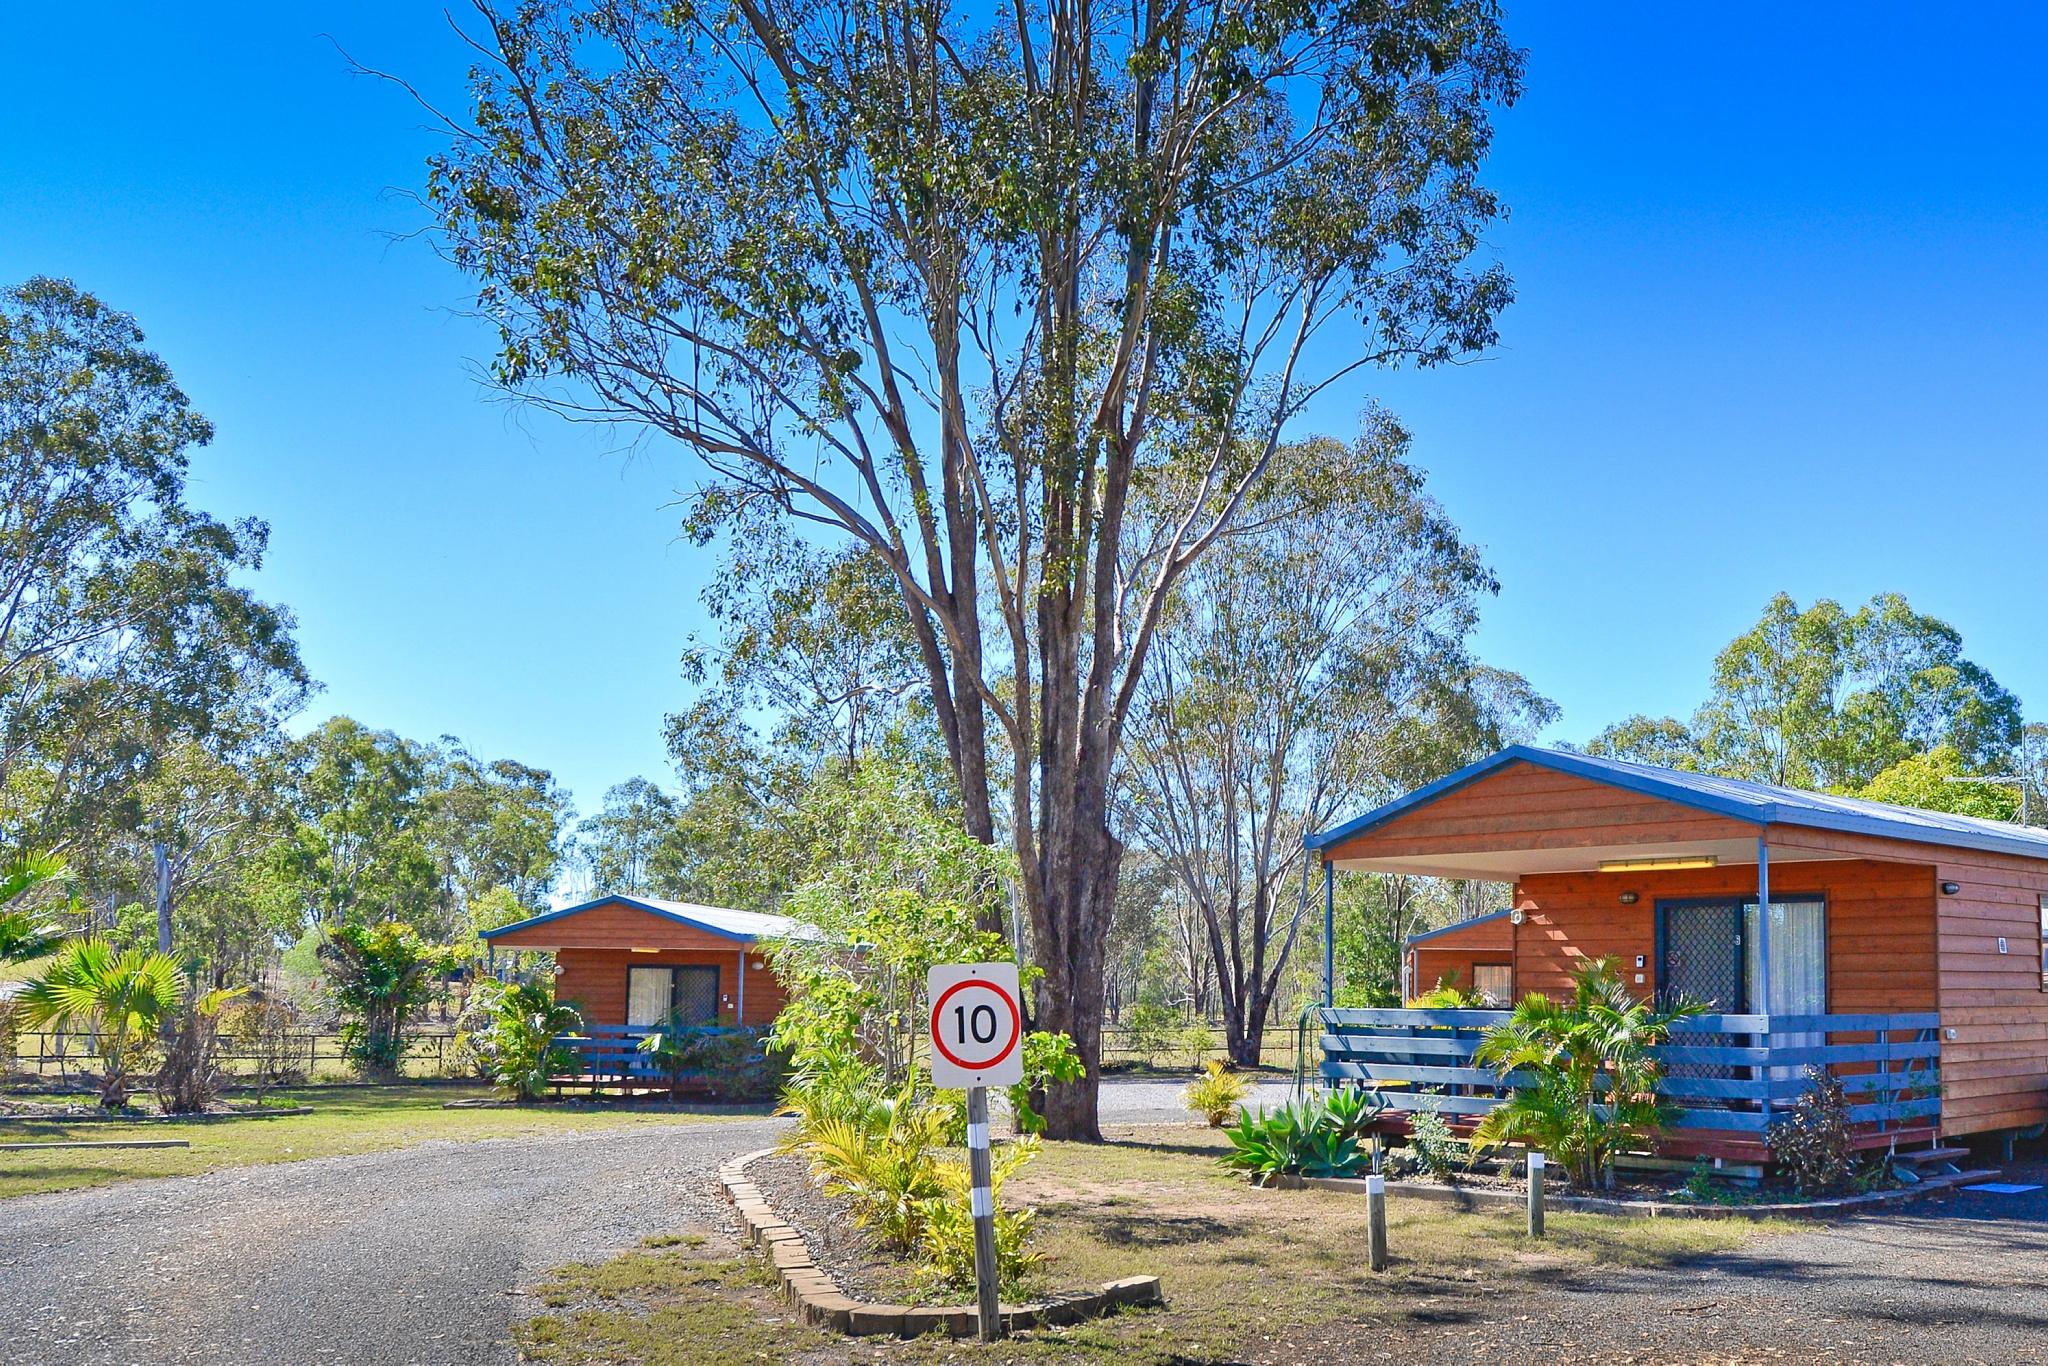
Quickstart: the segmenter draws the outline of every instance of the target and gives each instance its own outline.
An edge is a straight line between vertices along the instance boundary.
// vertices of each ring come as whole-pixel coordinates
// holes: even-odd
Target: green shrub
[[[1672,1022],[1705,1009],[1687,1000],[1663,1011],[1635,998],[1624,984],[1614,958],[1583,961],[1573,974],[1573,994],[1562,1003],[1533,993],[1517,1005],[1505,1022],[1488,1028],[1473,1061],[1502,1074],[1520,1072],[1530,1079],[1484,1117],[1475,1134],[1475,1147],[1515,1141],[1546,1153],[1579,1185],[1591,1189],[1611,1174],[1613,1154],[1628,1145],[1653,1139],[1668,1117],[1668,1106],[1654,1093],[1659,1071],[1651,1051],[1668,1040]]]
[[[332,928],[316,950],[343,1018],[343,1051],[364,1075],[378,1079],[394,1078],[399,1074],[404,1053],[403,1026],[432,995],[439,978],[457,963],[454,951],[427,941],[412,926],[393,921],[372,926],[345,924]]]
[[[1188,1109],[1203,1117],[1212,1128],[1222,1128],[1250,1090],[1251,1082],[1243,1076],[1229,1071],[1221,1061],[1212,1060],[1207,1065],[1204,1073],[1184,1090],[1184,1100]]]
[[[487,977],[478,983],[463,1014],[469,1026],[468,1043],[483,1071],[502,1092],[524,1102],[542,1095],[551,1077],[574,1070],[576,1062],[570,1050],[556,1042],[557,1036],[581,1028],[583,1021],[578,1011],[555,999],[551,980],[537,980],[507,984]]]
[[[1207,1054],[1214,1051],[1217,1045],[1215,1032],[1205,1024],[1197,1022],[1187,1025],[1180,1031],[1180,1047],[1189,1054],[1191,1066],[1203,1066]]]
[[[1344,1136],[1356,1139],[1364,1137],[1368,1129],[1386,1110],[1386,1105],[1364,1089],[1356,1087],[1343,1087],[1327,1093],[1323,1101],[1326,1124]]]
[[[1790,1114],[1772,1124],[1766,1134],[1772,1159],[1785,1168],[1799,1192],[1810,1197],[1838,1194],[1855,1184],[1855,1158],[1847,1097],[1842,1084],[1823,1069],[1810,1066],[1804,1070],[1808,1086]]]
[[[1433,1098],[1425,1098],[1410,1116],[1409,1147],[1420,1170],[1440,1180],[1448,1180],[1470,1166],[1471,1154],[1468,1145],[1455,1136]]]
[[[945,1116],[942,1108],[905,1097],[889,1108],[882,1124],[870,1128],[845,1118],[827,1118],[808,1135],[805,1145],[815,1170],[825,1178],[827,1193],[848,1197],[855,1222],[893,1252],[908,1252],[922,1236],[927,1202],[944,1196],[945,1188],[939,1153],[944,1137]]]
[[[1168,1049],[1175,1032],[1177,1020],[1176,1013],[1165,1006],[1150,1002],[1143,1002],[1133,1006],[1123,1020],[1127,1049],[1142,1056],[1148,1065],[1156,1065],[1159,1055]]]
[[[944,1193],[925,1202],[917,1247],[923,1261],[916,1274],[920,1282],[938,1291],[972,1291],[976,1277],[974,1231],[970,1202],[970,1169],[964,1162],[945,1161],[937,1168]],[[996,1200],[994,1227],[998,1281],[1004,1292],[1015,1292],[1042,1258],[1028,1246],[1035,1232],[1035,1210],[1004,1208],[1000,1198],[1003,1183],[1038,1153],[1038,1139],[1028,1135],[991,1152],[991,1191]]]
[[[1237,1124],[1225,1131],[1233,1150],[1220,1159],[1225,1168],[1247,1172],[1256,1183],[1265,1184],[1280,1176],[1341,1177],[1357,1175],[1369,1165],[1369,1158],[1358,1142],[1355,1111],[1347,1100],[1346,1109],[1335,1116],[1327,1101],[1312,1100],[1302,1103],[1285,1105],[1275,1110],[1240,1110]]]

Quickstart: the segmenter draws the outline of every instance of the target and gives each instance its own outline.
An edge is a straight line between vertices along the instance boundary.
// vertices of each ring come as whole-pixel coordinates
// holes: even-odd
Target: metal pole
[[[979,1335],[981,1342],[996,1342],[1002,1334],[994,1225],[987,1088],[973,1085],[967,1089],[968,1124],[967,1135],[970,1169],[970,1206],[974,1226]]]
[[[1324,877],[1325,903],[1323,946],[1324,1005],[1334,1009],[1334,865],[1326,860],[1323,865]]]
[[[1544,1153],[1531,1151],[1528,1156],[1527,1227],[1529,1237],[1539,1239],[1545,1237],[1545,1195],[1544,1186],[1546,1159]]]
[[[1771,1010],[1771,910],[1769,886],[1769,857],[1766,837],[1758,837],[1758,899],[1759,911],[1757,937],[1758,968],[1757,1001],[1751,1003],[1752,1011],[1765,1016],[1766,1028],[1761,1037],[1762,1045],[1768,1050],[1771,1044],[1769,1021]],[[1760,1110],[1767,1125],[1771,1111],[1768,1085],[1773,1072],[1767,1066],[1756,1069],[1754,1075],[1763,1083]]]
[[[1388,1265],[1385,1181],[1382,1175],[1374,1174],[1365,1177],[1368,1206],[1368,1243],[1370,1268],[1375,1272],[1384,1271]]]
[[[743,945],[738,954],[738,967],[739,975],[736,996],[735,1027],[744,1027],[745,986],[747,966],[747,948]]]

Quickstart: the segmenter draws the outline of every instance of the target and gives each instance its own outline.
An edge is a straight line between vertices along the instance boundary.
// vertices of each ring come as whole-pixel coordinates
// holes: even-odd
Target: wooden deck
[[[1666,1070],[1657,1090],[1677,1108],[1657,1148],[1660,1155],[1756,1162],[1767,1157],[1766,1131],[1807,1089],[1804,1067],[1821,1065],[1838,1078],[1849,1095],[1856,1144],[1868,1150],[1938,1142],[1941,1114],[1939,1016],[1934,1012],[1810,1016],[1706,1015],[1676,1023],[1672,1043],[1655,1051]],[[1402,1134],[1425,1099],[1458,1131],[1467,1133],[1511,1091],[1531,1079],[1475,1065],[1473,1058],[1486,1028],[1506,1020],[1509,1012],[1489,1010],[1325,1010],[1321,1011],[1324,1081],[1359,1084],[1388,1106],[1381,1132]]]

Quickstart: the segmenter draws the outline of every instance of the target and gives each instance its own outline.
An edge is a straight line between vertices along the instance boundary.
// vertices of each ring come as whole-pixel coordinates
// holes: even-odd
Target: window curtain
[[[1824,904],[1817,900],[1773,900],[1770,906],[1768,1003],[1762,999],[1758,970],[1761,952],[1758,904],[1746,904],[1743,923],[1745,982],[1751,1012],[1780,1016],[1820,1015],[1826,1011],[1826,937]],[[1822,1045],[1826,1034],[1816,1031],[1773,1031],[1768,1040],[1773,1048],[1797,1048]],[[1780,1080],[1802,1076],[1802,1066],[1769,1067],[1769,1079]]]

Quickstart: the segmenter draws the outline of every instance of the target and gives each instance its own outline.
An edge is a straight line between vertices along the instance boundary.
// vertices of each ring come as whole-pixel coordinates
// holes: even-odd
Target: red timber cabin
[[[762,951],[763,941],[812,931],[787,917],[636,896],[610,895],[483,932],[494,958],[499,950],[550,952],[556,960],[555,995],[581,1012],[585,1024],[572,1044],[594,1074],[612,1071],[639,1075],[652,1066],[635,1052],[640,1038],[670,1022],[690,1027],[763,1029],[773,1024],[788,996]]]
[[[1844,1081],[1865,1146],[1901,1148],[1971,1135],[2039,1133],[2048,1121],[2048,830],[1517,745],[1307,841],[1324,868],[1328,919],[1336,870],[1377,871],[1495,881],[1512,887],[1509,910],[1412,942],[1410,987],[1427,992],[1442,967],[1466,987],[1481,964],[1510,997],[1564,994],[1574,965],[1585,958],[1614,958],[1631,988],[1645,997],[1690,996],[1720,1013],[1682,1022],[1667,1050],[1664,1091],[1679,1109],[1662,1147],[1670,1154],[1760,1159],[1767,1125],[1805,1090],[1804,1067],[1825,1065]],[[1381,1093],[1396,1113],[1431,1092],[1447,1116],[1475,1119],[1499,1099],[1498,1078],[1469,1064],[1480,1030],[1504,1016],[1488,1010],[1332,1010],[1333,964],[1325,957],[1324,1077],[1332,1082],[1395,1083]]]

